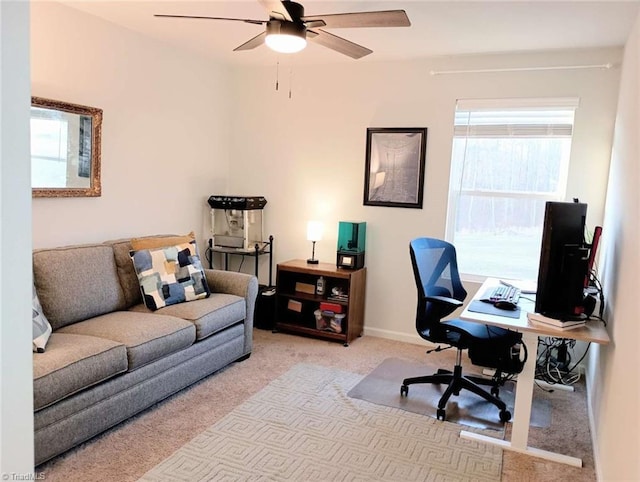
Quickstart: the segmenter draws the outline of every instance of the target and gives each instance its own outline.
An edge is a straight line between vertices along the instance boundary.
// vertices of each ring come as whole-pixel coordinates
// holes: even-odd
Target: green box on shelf
[[[337,268],[358,269],[364,267],[364,261],[366,238],[366,222],[356,221],[340,221],[338,229],[337,258]]]

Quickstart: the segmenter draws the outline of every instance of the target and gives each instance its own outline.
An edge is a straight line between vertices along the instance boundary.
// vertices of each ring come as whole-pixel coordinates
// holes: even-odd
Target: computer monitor
[[[563,320],[584,319],[584,284],[588,269],[589,250],[585,244],[584,239],[587,205],[583,203],[573,202],[547,202],[545,209],[535,309],[539,313],[552,318]]]

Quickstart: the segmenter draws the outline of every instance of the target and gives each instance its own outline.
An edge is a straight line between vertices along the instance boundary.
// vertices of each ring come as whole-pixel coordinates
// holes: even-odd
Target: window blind
[[[455,110],[454,137],[571,137],[573,128],[574,108],[561,110],[535,111],[485,111]]]

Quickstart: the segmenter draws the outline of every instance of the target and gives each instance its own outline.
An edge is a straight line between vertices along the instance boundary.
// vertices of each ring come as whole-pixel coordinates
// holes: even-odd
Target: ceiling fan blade
[[[197,19],[220,20],[235,21],[247,23],[251,24],[255,24],[262,25],[268,22],[261,20],[248,19],[232,18],[220,17],[198,16],[178,15],[158,14],[154,14],[155,17],[168,18],[176,18]]]
[[[273,16],[277,18],[280,16],[284,17],[282,19],[289,21],[293,21],[292,17],[290,13],[287,9],[285,4],[279,0],[258,0],[261,5],[269,12],[270,17]]]
[[[355,59],[359,59],[373,52],[372,50],[335,35],[319,29],[313,31],[307,30],[307,38],[316,43],[331,49]]]
[[[253,49],[263,44],[266,36],[266,32],[263,32],[249,40],[241,45],[235,48],[234,51],[247,50]]]
[[[327,28],[348,28],[371,27],[403,27],[411,25],[406,13],[404,10],[390,10],[388,11],[358,12],[335,14],[305,16],[301,19],[306,22],[321,20],[325,22]]]
[[[313,20],[311,21],[305,21],[304,23],[307,29],[324,27],[327,24],[322,20]]]

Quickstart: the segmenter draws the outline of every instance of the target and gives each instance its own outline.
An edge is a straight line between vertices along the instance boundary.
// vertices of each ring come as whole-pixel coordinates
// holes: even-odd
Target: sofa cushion
[[[42,307],[54,331],[66,325],[121,309],[126,307],[124,295],[120,285],[112,248],[105,245],[85,245],[60,248],[35,250],[33,254],[33,267],[34,281]]]
[[[132,247],[129,239],[125,240],[117,240],[104,243],[113,248],[114,256],[118,275],[125,299],[127,308],[142,302],[141,294],[138,279],[130,254]]]
[[[192,322],[196,329],[196,339],[200,340],[243,320],[246,318],[246,308],[245,299],[235,295],[219,293],[212,293],[209,298],[165,307],[158,310],[153,313],[174,316]],[[129,309],[136,312],[152,312],[142,303]]]
[[[189,346],[195,341],[195,329],[192,323],[172,316],[158,315],[124,311],[111,313],[61,328],[60,333],[78,334],[99,337],[126,345],[129,371],[139,367]]]
[[[140,250],[130,252],[139,281],[144,304],[151,310],[156,310],[165,306],[208,297],[210,293],[201,263],[196,251],[196,244],[195,241],[166,247]]]
[[[52,332],[51,326],[43,312],[36,291],[35,286],[33,286],[32,293],[32,346],[33,352],[42,353],[45,351],[45,347]]]
[[[45,354],[33,354],[34,402],[34,409],[39,410],[86,388],[101,382],[127,370],[127,357],[125,345],[102,338],[72,334],[65,334],[56,332],[51,335]]]

